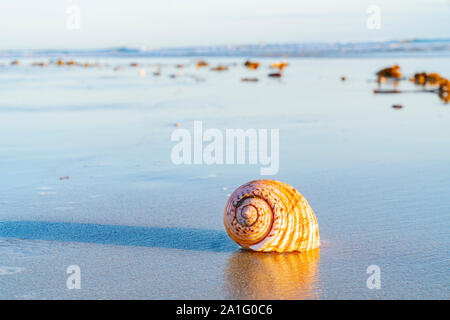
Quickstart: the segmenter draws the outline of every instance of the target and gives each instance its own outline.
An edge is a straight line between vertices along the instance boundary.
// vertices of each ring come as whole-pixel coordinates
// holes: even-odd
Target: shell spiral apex
[[[227,232],[231,239],[241,246],[256,251],[262,251],[267,252],[272,251],[281,252],[306,251],[318,248],[320,243],[317,220],[313,211],[304,197],[293,187],[285,183],[273,180],[255,180],[238,187],[229,198],[224,211],[224,224]]]

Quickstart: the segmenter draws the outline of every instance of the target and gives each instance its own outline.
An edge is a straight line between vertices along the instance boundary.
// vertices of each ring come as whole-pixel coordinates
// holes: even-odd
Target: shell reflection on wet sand
[[[260,253],[247,250],[241,250],[233,254],[228,261],[226,272],[226,289],[229,299],[315,299],[319,298],[318,276],[319,248],[306,252],[278,253]]]

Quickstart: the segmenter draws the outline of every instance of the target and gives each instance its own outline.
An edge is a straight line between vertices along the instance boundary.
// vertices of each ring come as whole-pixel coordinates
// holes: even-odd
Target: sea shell
[[[254,250],[267,252],[272,251],[281,252],[304,251],[312,250],[319,247],[320,240],[317,221],[313,211],[304,197],[294,188],[282,182],[271,180],[255,180],[241,186],[233,192],[226,205],[224,212],[224,224],[227,232],[233,241],[245,248]]]

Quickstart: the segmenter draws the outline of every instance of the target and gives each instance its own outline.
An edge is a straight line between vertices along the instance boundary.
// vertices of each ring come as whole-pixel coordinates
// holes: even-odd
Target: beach
[[[376,70],[398,63],[407,77],[421,71],[436,71],[450,77],[450,57],[444,54],[431,57],[374,56],[362,58],[290,58],[281,78],[268,78],[269,65],[280,58],[254,58],[262,64],[256,71],[243,67],[245,59],[236,57],[209,57],[207,68],[198,68],[194,57],[158,58],[76,57],[72,59],[100,64],[91,68],[63,66],[35,67],[30,64],[40,58],[20,58],[20,66],[10,66],[11,58],[1,58],[0,79],[0,299],[449,299],[450,187],[450,106],[431,93],[376,95]],[[321,249],[305,253],[258,253],[242,250],[227,235],[223,226],[223,211],[229,195],[240,185],[255,179],[276,179],[292,185],[307,199],[317,217],[321,240]],[[173,164],[171,134],[179,127],[193,132],[194,121],[202,121],[203,128],[230,129],[279,129],[279,170],[275,175],[261,176],[260,165]],[[68,290],[66,269],[72,265],[80,266],[81,290]],[[381,288],[373,291],[367,287],[367,268],[372,265],[380,266]],[[414,90],[415,86],[407,80],[399,82],[399,89]],[[209,69],[222,64],[229,66],[227,71],[215,72]],[[242,82],[244,77],[259,78],[258,82]],[[396,104],[403,105],[402,109],[391,108]]]

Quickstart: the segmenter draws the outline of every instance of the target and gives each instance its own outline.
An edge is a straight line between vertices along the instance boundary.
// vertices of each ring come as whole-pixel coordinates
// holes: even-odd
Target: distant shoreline
[[[102,49],[65,49],[13,50],[0,50],[0,58],[17,57],[59,57],[63,56],[102,57],[160,57],[266,57],[364,57],[392,55],[399,56],[435,55],[450,54],[450,39],[411,39],[409,40],[400,40],[365,42],[327,43],[322,42],[318,43],[263,44],[228,45],[154,48],[146,47],[138,48],[122,47]]]

